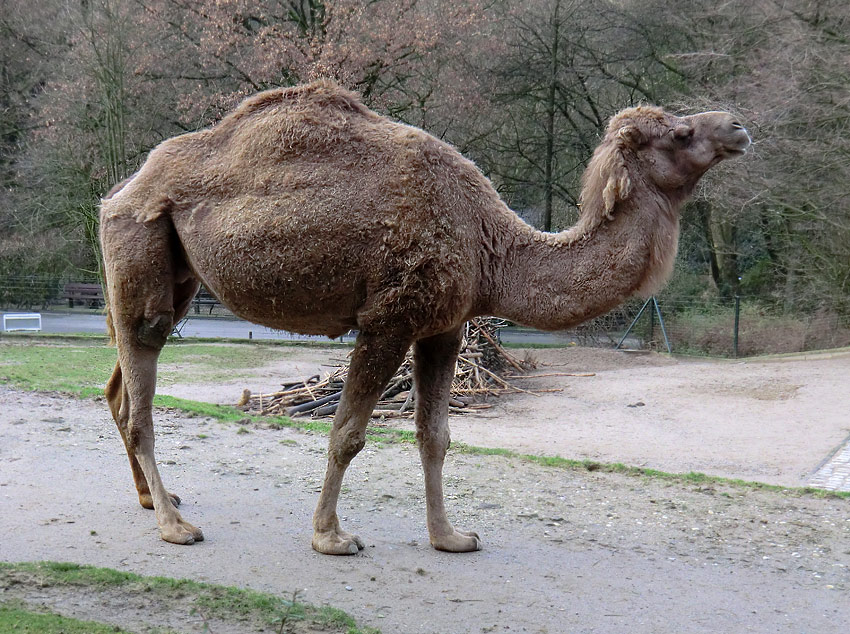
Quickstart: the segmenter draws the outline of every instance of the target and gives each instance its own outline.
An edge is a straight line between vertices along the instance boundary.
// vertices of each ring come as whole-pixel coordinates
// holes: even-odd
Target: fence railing
[[[672,353],[729,357],[798,352],[850,346],[850,318],[806,305],[782,310],[757,297],[705,298],[658,296],[656,311],[654,302],[647,306],[646,300],[632,299],[608,313],[582,325],[569,334],[581,345],[611,347],[641,348],[666,351],[668,342]],[[70,280],[66,278],[22,275],[0,278],[0,310],[45,310],[51,307],[67,307],[68,303],[63,294],[65,286],[72,282],[97,282],[96,278]],[[230,314],[219,303],[215,314]],[[643,307],[643,314],[636,320]]]
[[[19,275],[0,278],[0,308],[20,310],[42,310],[61,301],[64,285],[72,280],[59,277],[31,275]],[[78,282],[83,280],[76,278],[73,281]],[[85,281],[98,281],[94,279]]]
[[[0,277],[0,310],[46,310],[50,308],[94,308],[99,309],[103,307],[103,294],[99,291],[100,280],[94,276],[87,277],[77,276],[73,278],[61,277],[20,275]],[[194,313],[199,314],[202,306],[207,314],[230,315],[230,311],[221,305],[203,286],[194,301]]]
[[[756,297],[737,296],[729,299],[718,298],[704,299],[665,297],[657,298],[657,312],[652,302],[632,300],[605,315],[580,326],[574,334],[582,345],[634,347],[666,351],[668,342],[672,353],[730,357],[741,357],[766,354],[799,352],[849,346],[850,342],[850,320],[834,313],[803,306],[791,311],[778,309]]]

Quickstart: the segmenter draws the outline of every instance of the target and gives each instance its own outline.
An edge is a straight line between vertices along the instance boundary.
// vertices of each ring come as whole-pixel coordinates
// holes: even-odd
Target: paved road
[[[272,329],[235,318],[209,317],[191,315],[180,330],[183,338],[220,338],[297,341],[331,341],[326,337],[301,335]],[[42,312],[42,332],[56,334],[89,333],[106,334],[105,315],[98,312]],[[557,333],[547,333],[529,329],[506,328],[501,331],[502,340],[513,343],[538,344],[542,343],[567,345],[575,340],[568,335]],[[341,341],[352,341],[352,336],[344,336]]]

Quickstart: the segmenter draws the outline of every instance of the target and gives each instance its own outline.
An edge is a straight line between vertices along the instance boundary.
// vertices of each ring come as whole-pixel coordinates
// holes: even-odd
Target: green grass
[[[184,606],[193,606],[207,618],[234,619],[249,619],[267,626],[277,624],[284,618],[290,621],[307,621],[315,627],[351,634],[377,633],[377,629],[361,630],[350,616],[340,610],[325,606],[320,607],[257,591],[165,577],[150,577],[104,568],[60,562],[14,563],[0,563],[0,580],[6,584],[26,584],[38,587],[61,586],[79,588],[88,594],[109,588],[121,588],[131,601],[133,596],[166,600],[178,600]],[[68,632],[107,632],[115,629],[69,629]],[[42,632],[59,632],[63,630],[34,629],[21,631]],[[0,632],[14,631],[10,628],[4,629],[0,625]]]
[[[128,631],[113,626],[97,623],[90,621],[82,621],[75,619],[61,616],[52,612],[32,611],[24,604],[8,602],[10,603],[0,603],[0,632],[13,632],[23,634],[108,634],[123,633]]]
[[[86,396],[103,387],[111,374],[117,358],[116,348],[103,345],[102,340],[84,340],[66,344],[50,342],[46,344],[34,339],[22,340],[4,338],[0,343],[0,381],[28,390],[59,391]],[[285,351],[264,346],[195,344],[166,345],[161,354],[157,380],[161,384],[173,383],[176,378],[189,382],[212,382],[236,376],[240,370],[252,370],[284,355]]]
[[[493,455],[516,459],[541,465],[546,467],[609,473],[617,473],[637,477],[645,477],[695,485],[715,484],[732,486],[737,488],[770,491],[795,495],[811,495],[817,497],[850,498],[850,492],[838,492],[809,487],[787,487],[759,482],[708,475],[699,472],[673,473],[647,468],[630,466],[619,463],[606,463],[588,460],[580,460],[568,459],[557,456],[541,456],[530,454],[524,454],[507,449],[478,447],[461,443],[452,443],[452,449],[461,453],[476,455]]]
[[[10,344],[5,338],[0,345],[0,382],[8,383],[18,388],[33,390],[61,391],[79,394],[84,388],[103,387],[112,372],[116,358],[116,349],[95,345],[30,345]]]
[[[164,395],[154,395],[154,406],[175,409],[196,417],[208,417],[226,423],[243,423],[261,419],[260,417],[248,415],[243,411],[231,406],[214,404]],[[85,397],[86,393],[81,395]]]

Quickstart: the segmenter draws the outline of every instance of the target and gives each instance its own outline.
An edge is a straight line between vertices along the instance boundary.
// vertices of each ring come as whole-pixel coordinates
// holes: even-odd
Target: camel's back
[[[359,138],[370,130],[392,124],[364,106],[355,95],[329,82],[322,82],[292,88],[268,90],[245,100],[216,126],[198,133],[179,137],[174,142],[180,142],[195,160],[214,170],[218,166],[232,171],[234,186],[245,185],[256,178],[257,168],[270,177],[283,165],[295,161],[318,160],[339,162],[345,153],[353,151]]]
[[[303,190],[312,189],[317,203],[320,198],[347,208],[336,211],[356,216],[362,205],[372,208],[372,214],[393,213],[388,202],[396,202],[399,196],[410,202],[406,222],[429,221],[432,210],[422,208],[422,202],[432,207],[456,204],[459,208],[448,210],[456,222],[467,207],[501,204],[489,181],[451,146],[418,129],[389,120],[366,108],[355,95],[326,80],[292,88],[269,90],[249,98],[214,127],[169,139],[153,150],[146,163],[121,195],[134,191],[147,207],[156,199],[168,199],[177,212],[201,202],[238,205],[241,198],[286,197]],[[150,219],[161,211],[136,209],[132,212],[141,220]],[[473,215],[481,210],[468,209]]]
[[[369,111],[353,94],[322,81],[303,87],[264,92],[248,100],[213,128],[168,140],[156,149],[135,179],[112,201],[104,203],[104,213],[124,211],[145,222],[166,213],[171,217],[193,269],[227,303],[238,307],[254,302],[253,298],[285,297],[290,317],[276,326],[303,331],[319,311],[333,312],[337,320],[360,323],[370,314],[384,313],[395,303],[400,313],[420,312],[425,321],[437,319],[428,312],[470,312],[482,269],[481,218],[504,207],[487,179],[452,147],[415,128],[396,123]],[[259,321],[269,321],[254,308],[241,314]],[[411,311],[411,301],[423,303]]]

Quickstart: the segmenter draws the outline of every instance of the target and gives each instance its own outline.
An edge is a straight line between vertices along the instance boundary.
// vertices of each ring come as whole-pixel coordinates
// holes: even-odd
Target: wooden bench
[[[195,296],[193,302],[194,310],[195,314],[200,314],[200,306],[209,306],[209,314],[211,315],[214,307],[221,303],[206,289],[202,287]]]
[[[100,284],[92,283],[67,283],[63,289],[63,298],[67,299],[70,309],[74,307],[76,303],[93,308],[98,308],[102,306],[104,302],[104,297],[103,290]],[[192,301],[195,314],[200,314],[200,310],[201,306],[209,306],[209,314],[212,314],[213,308],[221,303],[205,288],[201,288]]]
[[[67,299],[69,308],[74,308],[76,302],[91,308],[100,308],[104,302],[103,287],[98,283],[67,283],[63,289],[63,297]]]

